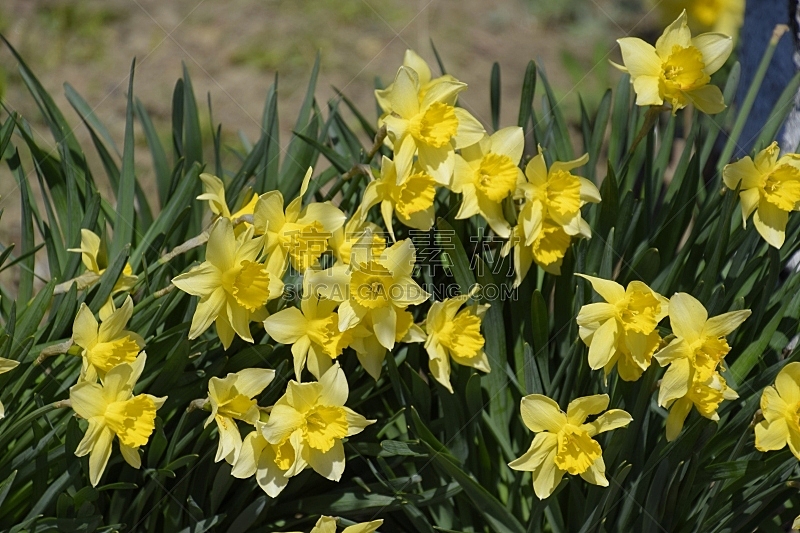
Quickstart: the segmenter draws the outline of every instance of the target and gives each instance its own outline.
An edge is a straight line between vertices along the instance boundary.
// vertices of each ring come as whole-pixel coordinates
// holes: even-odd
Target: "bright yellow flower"
[[[410,175],[414,155],[418,153],[419,165],[442,186],[450,182],[455,162],[455,150],[471,145],[479,141],[485,133],[483,126],[465,109],[455,107],[458,93],[466,89],[466,84],[451,78],[443,79],[425,87],[419,73],[408,66],[401,66],[394,82],[379,101],[389,104],[384,107],[385,114],[379,119],[379,125],[387,128],[388,140],[394,151],[394,159],[399,180]]]
[[[337,362],[317,382],[299,383],[293,380],[289,381],[286,392],[273,407],[267,423],[263,428],[263,435],[269,443],[282,449],[288,441],[294,451],[294,460],[284,476],[288,478],[298,474],[309,466],[319,474],[333,481],[340,479],[345,467],[345,457],[342,439],[359,433],[367,426],[376,421],[367,419],[344,406],[349,394],[348,384],[343,372]]]
[[[383,520],[379,519],[366,523],[361,523],[346,527],[341,533],[373,533],[383,524]],[[310,533],[336,533],[337,519],[329,516],[322,516],[317,522],[315,526]]]
[[[263,244],[261,239],[253,239],[253,227],[248,228],[236,237],[231,222],[228,218],[220,218],[212,225],[206,250],[206,261],[188,272],[173,278],[172,283],[183,291],[201,298],[192,320],[189,339],[197,338],[215,321],[217,334],[227,350],[236,334],[248,342],[253,342],[249,327],[251,320],[261,321],[265,318],[267,301],[279,297],[284,289],[280,274],[268,270],[268,266],[257,262]]]
[[[763,391],[760,404],[764,420],[758,423],[755,428],[755,446],[758,450],[763,452],[781,449],[788,445],[793,455],[800,460],[800,363],[792,362],[783,367],[776,377],[774,386],[767,386]]]
[[[369,210],[374,206],[380,203],[381,213],[385,224],[393,240],[395,239],[392,220],[393,214],[397,216],[398,220],[406,226],[426,231],[432,227],[435,219],[434,204],[437,183],[430,175],[416,165],[409,168],[410,176],[398,177],[396,173],[396,167],[393,161],[383,155],[381,167],[380,177],[370,182],[366,188],[363,194],[360,212],[362,223],[366,220]]]
[[[337,262],[349,265],[351,257],[353,245],[369,230],[372,235],[372,241],[370,245],[373,254],[378,255],[386,248],[386,239],[380,236],[381,231],[379,227],[373,223],[364,221],[362,214],[362,209],[358,208],[353,214],[343,227],[338,229],[333,232],[330,240],[330,247]]]
[[[203,173],[199,175],[203,183],[203,194],[197,197],[198,200],[208,201],[210,209],[214,215],[233,220],[245,215],[252,215],[258,198],[256,194],[251,195],[249,201],[245,202],[239,210],[232,214],[227,205],[224,184],[220,178],[208,173]]]
[[[685,395],[675,400],[666,401],[665,406],[669,408],[669,412],[666,423],[666,435],[667,441],[672,441],[677,438],[682,430],[685,420],[693,406],[704,417],[714,421],[720,420],[716,411],[723,400],[735,400],[739,395],[727,385],[723,377],[716,370],[707,379],[701,379],[701,373],[693,373],[693,380]]]
[[[136,333],[124,330],[133,313],[133,302],[128,296],[122,306],[114,311],[104,320],[100,325],[86,304],[81,304],[73,324],[73,341],[82,349],[81,354],[83,362],[80,379],[94,382],[98,378],[103,379],[108,371],[121,363],[132,363],[144,346],[144,340]]]
[[[349,330],[353,337],[350,346],[354,349],[361,364],[370,376],[377,381],[380,375],[384,359],[388,350],[379,342],[375,334],[371,314],[367,314],[357,326]],[[397,310],[395,342],[411,343],[424,342],[426,338],[426,334],[414,321],[413,315],[408,310]]]
[[[571,401],[565,414],[556,402],[543,395],[533,394],[523,398],[521,402],[521,416],[526,426],[536,434],[528,451],[508,465],[513,469],[532,472],[534,492],[542,500],[551,495],[565,474],[579,475],[588,482],[600,486],[608,486],[600,444],[592,438],[600,433],[627,426],[633,419],[625,410],[613,409],[605,412],[591,422],[585,422],[589,416],[601,413],[608,407],[609,397],[604,394],[578,398]]]
[[[332,366],[333,362],[351,342],[352,336],[350,330],[343,332],[339,330],[339,316],[335,310],[339,303],[318,296],[306,285],[300,304],[300,309],[288,307],[268,317],[264,322],[265,331],[276,341],[283,344],[291,344],[294,361],[295,378],[300,381],[303,368],[307,366],[308,370],[318,379]]]
[[[133,388],[144,367],[146,357],[144,352],[133,364],[126,363],[116,366],[107,373],[102,383],[83,381],[70,388],[70,402],[73,409],[78,416],[88,421],[88,428],[74,454],[79,457],[89,454],[89,465],[90,481],[93,487],[97,485],[110,457],[113,440],[115,436],[119,439],[121,453],[125,461],[134,468],[140,468],[142,462],[137,449],[147,443],[155,427],[156,411],[166,402],[166,397],[158,398],[147,394],[133,395]]]
[[[474,291],[469,294],[453,297],[440,302],[434,302],[429,309],[424,326],[427,337],[424,345],[429,356],[429,365],[431,373],[435,379],[452,393],[453,389],[450,383],[450,359],[461,365],[475,368],[486,373],[490,372],[490,365],[484,350],[485,339],[481,333],[482,318],[490,306],[486,304],[480,305],[476,303],[461,309],[468,299],[474,295]]]
[[[517,219],[517,225],[513,228],[510,240],[504,246],[501,253],[504,257],[514,248],[515,287],[521,283],[534,261],[546,271],[555,274],[560,274],[560,266],[573,236],[591,237],[591,229],[581,215],[581,208],[587,203],[599,203],[601,199],[598,189],[590,180],[572,174],[572,170],[588,163],[588,153],[576,160],[565,162],[556,162],[548,169],[540,147],[539,152],[527,165],[525,171],[525,180],[517,189],[514,197],[525,199]]]
[[[255,425],[256,429],[248,434],[242,442],[241,449],[231,471],[231,475],[240,479],[244,479],[254,476],[257,483],[270,497],[275,498],[281,493],[288,483],[289,478],[285,475],[291,467],[295,459],[295,452],[289,440],[278,446],[269,443],[263,435],[264,422],[256,421]]]
[[[723,179],[728,189],[735,190],[741,182],[740,195],[743,224],[746,226],[747,218],[752,214],[755,227],[761,235],[771,246],[780,249],[784,242],[789,212],[800,210],[800,154],[787,154],[779,158],[780,151],[777,142],[773,142],[770,146],[758,153],[754,161],[749,155],[736,162],[725,166],[723,172]]]
[[[595,291],[606,301],[584,305],[577,316],[580,338],[589,346],[588,363],[593,370],[603,369],[607,377],[616,363],[621,379],[628,381],[636,381],[650,365],[652,356],[659,346],[661,339],[656,328],[657,324],[667,316],[669,301],[640,281],[631,281],[626,289],[616,282],[581,274],[576,274],[590,282]]]
[[[6,373],[16,368],[20,362],[4,358],[0,358],[0,374]],[[2,402],[0,402],[0,419],[4,418],[5,412]]]
[[[709,318],[705,307],[691,295],[677,292],[669,301],[669,312],[670,322],[675,338],[664,348],[654,355],[661,366],[669,366],[660,383],[658,404],[665,407],[672,406],[667,426],[667,440],[676,438],[691,407],[695,405],[703,416],[716,421],[716,408],[722,400],[736,398],[736,393],[728,387],[717,371],[730,349],[725,338],[750,316],[751,310],[739,310]]]
[[[637,96],[636,105],[644,106],[670,104],[674,113],[692,103],[701,111],[708,114],[720,113],[725,107],[723,95],[717,86],[710,84],[710,76],[722,67],[732,51],[733,41],[731,37],[717,33],[705,33],[692,38],[684,10],[679,17],[665,29],[654,47],[640,39],[632,37],[618,39],[621,50],[624,67],[614,65],[630,74],[632,83]]]
[[[479,143],[462,149],[461,154],[456,156],[454,173],[450,187],[453,191],[464,195],[456,219],[464,219],[479,214],[483,217],[499,237],[506,238],[510,236],[511,229],[504,216],[502,204],[503,200],[513,194],[520,185],[526,181],[518,166],[523,154],[524,144],[524,133],[521,127],[510,127],[499,130],[490,136],[485,136]]]
[[[205,422],[205,427],[215,420],[219,433],[219,442],[215,462],[224,459],[230,464],[234,464],[242,446],[241,435],[235,420],[242,420],[254,426],[259,419],[259,411],[257,403],[254,397],[261,393],[273,379],[275,374],[274,369],[248,368],[235,373],[230,373],[224,378],[211,377],[208,384],[209,393],[208,400],[211,410],[211,414]]]
[[[254,221],[256,235],[264,235],[264,252],[269,255],[267,263],[270,271],[282,278],[290,260],[294,269],[300,272],[317,265],[320,257],[328,248],[328,242],[333,232],[342,227],[347,216],[329,202],[313,202],[303,208],[302,201],[312,175],[312,169],[309,168],[303,180],[299,195],[291,201],[284,211],[284,199],[280,191],[271,191],[260,196],[255,206]]]
[[[307,274],[313,289],[329,300],[341,302],[338,310],[340,331],[346,331],[354,327],[370,315],[373,330],[380,344],[389,350],[393,348],[397,337],[398,313],[411,305],[417,305],[425,301],[429,296],[411,277],[416,258],[414,246],[410,239],[401,240],[377,256],[372,255],[371,235],[367,232],[354,247],[350,265],[336,265],[326,270]]]
[[[419,88],[418,99],[421,104],[424,99],[426,94],[431,87],[443,82],[459,83],[452,75],[444,75],[436,78],[432,78],[431,70],[427,62],[412,50],[408,49],[405,53],[403,62],[403,66],[407,67],[416,72],[419,80]],[[393,110],[391,101],[388,97],[392,92],[394,84],[392,83],[384,89],[375,90],[375,97],[384,113],[391,114]]]
[[[68,249],[68,251],[81,253],[82,261],[87,270],[96,276],[89,276],[88,282],[83,286],[79,283],[79,288],[85,288],[98,281],[109,265],[105,249],[99,236],[90,230],[83,228],[81,232],[81,239],[80,248],[74,249]],[[126,263],[120,276],[116,282],[108,299],[101,308],[99,314],[103,319],[114,311],[112,296],[121,292],[129,292],[136,284],[138,277],[134,275],[130,264]]]

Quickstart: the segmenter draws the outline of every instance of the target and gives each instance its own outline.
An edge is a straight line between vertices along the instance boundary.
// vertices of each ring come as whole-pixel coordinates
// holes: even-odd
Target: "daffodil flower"
[[[369,315],[374,333],[379,343],[390,351],[396,342],[398,326],[398,312],[405,309],[410,305],[417,305],[425,301],[429,296],[411,277],[416,259],[414,246],[410,239],[401,240],[385,250],[377,257],[372,254],[371,235],[365,234],[354,247],[350,265],[336,265],[326,270],[309,274],[309,281],[312,288],[327,299],[341,302],[338,310],[340,331],[346,331],[354,327]]]
[[[417,153],[420,166],[441,185],[449,184],[455,163],[455,150],[474,144],[480,140],[486,132],[483,127],[466,109],[454,107],[458,93],[466,89],[466,84],[453,79],[446,79],[427,87],[421,99],[422,86],[419,74],[411,68],[403,65],[398,71],[394,83],[384,96],[390,110],[379,119],[379,126],[386,126],[388,139],[394,151],[394,161],[397,168],[397,177],[401,179],[412,174],[410,170],[414,157]]]
[[[564,474],[579,475],[587,482],[601,486],[609,486],[605,475],[605,466],[600,445],[593,437],[600,433],[627,426],[633,419],[625,410],[613,409],[605,412],[610,398],[604,394],[578,398],[569,403],[566,414],[553,399],[537,394],[532,394],[521,399],[521,414],[524,424],[536,434],[528,451],[508,465],[513,469],[532,472],[534,491],[538,498],[545,499],[551,495],[560,482]],[[588,416],[601,414],[591,422],[587,422]]]
[[[576,160],[565,162],[554,162],[548,170],[541,147],[538,154],[526,165],[524,182],[520,184],[514,196],[524,201],[517,218],[517,225],[513,228],[510,240],[506,242],[501,252],[504,257],[514,250],[515,287],[521,283],[534,261],[546,271],[555,274],[560,274],[560,267],[573,236],[591,237],[591,229],[581,215],[581,208],[587,203],[599,203],[601,199],[598,189],[590,180],[574,175],[571,171],[588,163],[588,153]]]
[[[655,326],[668,314],[669,301],[640,281],[631,281],[626,289],[616,282],[581,274],[576,274],[591,282],[593,289],[606,301],[584,305],[577,316],[580,337],[589,348],[588,360],[590,368],[597,370],[603,368],[606,377],[616,364],[620,376],[624,381],[637,381],[650,365],[652,356],[662,341]]]
[[[6,373],[16,368],[20,364],[19,361],[15,361],[10,359],[2,358],[0,356],[0,374]],[[1,401],[0,403],[0,419],[4,418],[5,414],[5,410]]]
[[[295,452],[290,441],[286,440],[282,445],[278,446],[269,443],[263,435],[264,422],[256,421],[255,425],[256,429],[245,436],[237,458],[232,467],[231,475],[240,479],[244,479],[254,476],[257,483],[270,498],[276,498],[288,484],[289,478],[285,476],[293,464],[295,457]]]
[[[347,221],[343,227],[336,230],[332,233],[330,241],[330,247],[337,263],[349,265],[352,252],[353,246],[368,230],[372,235],[372,241],[368,244],[375,255],[379,255],[386,247],[386,240],[381,235],[381,230],[376,224],[366,221],[362,214],[363,210],[359,207]]]
[[[345,467],[345,457],[342,439],[359,433],[375,420],[368,420],[345,406],[349,392],[347,381],[337,362],[317,382],[299,383],[290,379],[285,394],[273,406],[267,423],[263,428],[263,435],[269,443],[282,449],[286,442],[290,443],[295,455],[290,467],[283,476],[288,478],[298,474],[309,466],[320,475],[333,481],[340,479]]]
[[[383,520],[379,519],[370,522],[357,524],[344,528],[341,533],[373,533],[383,524]],[[310,532],[311,533],[336,533],[337,518],[326,516],[322,516],[317,522]]]
[[[723,178],[725,185],[733,191],[741,184],[739,195],[741,203],[742,220],[744,227],[751,213],[757,231],[771,246],[780,249],[785,241],[785,231],[790,211],[800,210],[800,154],[787,154],[779,158],[780,150],[776,141],[757,154],[755,160],[748,156],[734,163],[726,165],[723,170]]]
[[[725,107],[723,95],[717,86],[710,84],[710,77],[725,64],[732,51],[733,41],[731,37],[717,33],[705,33],[692,38],[685,9],[678,18],[666,28],[654,47],[639,38],[629,37],[618,39],[624,66],[614,65],[630,74],[632,83],[637,96],[636,104],[640,106],[660,106],[666,102],[671,105],[673,113],[691,103],[701,111],[708,114],[720,113]]]
[[[435,219],[434,204],[437,183],[430,175],[416,165],[407,169],[413,174],[398,179],[394,162],[383,155],[381,167],[380,177],[370,182],[364,191],[360,212],[363,223],[372,206],[380,204],[381,212],[385,225],[394,241],[395,235],[393,227],[393,214],[397,216],[398,220],[406,226],[417,229],[427,231],[432,227]]]
[[[800,459],[800,389],[800,363],[792,362],[783,367],[776,377],[774,386],[767,386],[763,391],[760,404],[764,419],[755,426],[755,447],[761,452],[779,450],[788,445],[793,455]]]
[[[667,440],[674,440],[680,432],[686,417],[694,404],[703,416],[717,421],[716,409],[721,401],[738,397],[717,371],[730,349],[725,337],[731,333],[750,316],[751,310],[739,310],[708,318],[707,309],[697,300],[687,293],[677,293],[669,300],[669,314],[671,326],[675,337],[667,346],[654,355],[661,366],[669,366],[661,381],[658,399],[659,406],[670,407],[670,413],[667,422]]]
[[[338,329],[339,319],[336,309],[338,302],[319,297],[307,285],[300,302],[300,309],[289,307],[269,316],[264,322],[265,331],[276,341],[283,344],[290,344],[294,360],[295,378],[300,381],[302,371],[305,366],[318,380],[332,365],[334,361],[350,343],[352,336],[349,330],[343,332]]]
[[[219,462],[224,458],[229,464],[234,464],[242,447],[242,438],[235,420],[241,420],[254,426],[260,418],[257,402],[253,398],[259,394],[267,387],[274,377],[274,369],[248,368],[235,373],[230,373],[224,378],[211,377],[208,386],[209,391],[208,402],[211,409],[211,414],[205,422],[206,427],[213,421],[217,423],[219,434],[219,440],[215,462]]]
[[[328,242],[332,233],[343,226],[346,216],[330,202],[313,202],[303,208],[302,199],[307,190],[313,169],[309,168],[303,180],[299,195],[291,201],[284,211],[284,199],[280,191],[271,191],[259,197],[254,210],[254,223],[256,235],[264,235],[264,253],[269,255],[267,262],[269,270],[282,278],[290,260],[294,269],[300,272],[317,265],[319,258],[328,248]]]
[[[181,290],[201,298],[194,313],[188,339],[198,338],[214,321],[217,333],[225,349],[229,348],[235,334],[249,342],[253,342],[249,327],[251,320],[264,321],[267,301],[279,297],[283,290],[281,275],[269,270],[267,266],[258,262],[263,242],[259,239],[253,239],[253,227],[248,228],[236,237],[230,219],[220,218],[212,225],[206,249],[206,261],[188,272],[173,278],[172,283]]]
[[[518,166],[524,150],[524,135],[522,127],[509,127],[500,130],[471,146],[463,148],[460,155],[456,156],[453,176],[450,188],[464,197],[456,217],[463,220],[479,213],[499,237],[506,238],[510,236],[511,229],[503,214],[502,201],[516,191],[517,187],[525,182],[524,175]]]
[[[124,363],[112,368],[101,383],[82,381],[70,388],[70,402],[73,409],[78,416],[88,421],[88,428],[74,454],[79,457],[89,455],[89,473],[92,486],[97,485],[110,457],[114,436],[119,439],[121,455],[127,463],[137,469],[142,465],[138,449],[147,443],[155,427],[156,411],[166,402],[166,397],[159,398],[148,394],[133,395],[133,388],[144,367],[146,357],[143,352],[133,364]]]
[[[486,373],[490,372],[490,365],[484,350],[485,339],[481,333],[482,318],[490,306],[486,304],[473,304],[462,308],[469,298],[474,295],[474,291],[468,294],[458,296],[433,303],[428,311],[424,326],[426,335],[425,347],[429,356],[429,366],[433,377],[449,391],[453,393],[450,377],[451,370],[450,359],[461,365],[471,367]]]
[[[373,379],[378,380],[388,350],[381,344],[375,334],[372,322],[372,315],[368,313],[358,325],[348,331],[352,337],[350,345],[355,351],[362,366]],[[422,328],[414,323],[413,315],[408,310],[397,310],[395,343],[413,343],[424,342],[427,337]]]
[[[83,276],[84,280],[79,281],[79,288],[85,288],[98,281],[108,266],[108,259],[100,237],[89,229],[82,228],[81,233],[81,239],[80,248],[67,250],[67,251],[81,253],[82,262],[88,272]],[[101,308],[99,314],[102,319],[114,312],[113,295],[132,290],[139,278],[133,274],[132,267],[127,262],[120,276],[116,282],[108,299]]]
[[[416,72],[419,80],[419,86],[418,99],[421,103],[424,99],[426,94],[431,87],[443,82],[459,83],[454,77],[446,74],[436,78],[432,77],[431,70],[427,62],[412,50],[409,49],[405,52],[402,66],[407,67]],[[392,93],[393,83],[383,89],[379,89],[375,90],[375,96],[377,101],[383,112],[388,114],[393,112],[391,100],[387,97]]]
[[[98,323],[93,314],[86,304],[81,304],[73,324],[73,340],[81,349],[81,354],[83,361],[80,379],[94,382],[98,378],[103,379],[108,371],[120,364],[133,362],[144,347],[144,341],[136,332],[127,331],[125,328],[133,313],[133,302],[128,296],[122,306],[111,313],[102,323]]]
[[[245,215],[253,215],[255,206],[258,199],[258,195],[252,194],[249,201],[245,202],[240,209],[232,214],[227,205],[225,190],[222,180],[218,177],[208,173],[203,173],[199,175],[203,183],[203,194],[197,197],[198,200],[207,201],[212,212],[216,216],[235,220]]]

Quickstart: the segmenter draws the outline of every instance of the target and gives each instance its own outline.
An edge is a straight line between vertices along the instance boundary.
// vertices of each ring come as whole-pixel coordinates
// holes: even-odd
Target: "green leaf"
[[[133,241],[135,226],[134,200],[135,190],[134,146],[133,109],[133,85],[135,66],[135,58],[131,65],[128,89],[128,99],[126,111],[126,121],[122,163],[119,188],[117,199],[116,217],[114,223],[114,234],[109,250],[109,257],[116,258],[126,246],[130,246]]]

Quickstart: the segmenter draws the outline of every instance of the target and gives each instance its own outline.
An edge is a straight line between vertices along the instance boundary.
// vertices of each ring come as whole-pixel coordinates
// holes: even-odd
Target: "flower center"
[[[354,271],[351,276],[351,286],[355,288],[354,292],[352,296],[357,303],[369,309],[375,309],[389,305],[389,285],[392,279],[390,272],[384,267],[373,261],[368,264],[366,269],[362,270]]]
[[[403,184],[398,186],[392,183],[391,196],[395,204],[395,211],[402,217],[407,219],[412,215],[430,208],[433,204],[435,195],[435,181],[431,176],[424,172],[418,172],[408,177]]]
[[[602,451],[599,443],[592,439],[587,432],[579,427],[567,423],[558,434],[558,439],[557,452],[555,458],[555,462],[557,467],[573,475],[581,474],[587,470],[601,455]]]
[[[697,380],[704,381],[710,378],[719,364],[731,349],[724,337],[717,338],[713,337],[704,337],[692,344],[694,358],[693,365],[697,374]]]
[[[767,175],[763,188],[763,198],[783,211],[792,211],[800,200],[800,170],[788,164],[784,164],[779,166]]]
[[[475,175],[475,184],[477,188],[493,202],[499,202],[512,193],[516,186],[518,174],[518,169],[510,157],[503,155],[492,153],[488,153],[482,159],[479,167]]]
[[[330,235],[317,220],[309,224],[304,224],[289,223],[285,224],[279,236],[281,246],[287,250],[292,260],[293,267],[299,272],[303,272],[317,263],[320,257],[327,249]]]
[[[624,299],[617,304],[617,313],[626,330],[633,331],[646,334],[651,332],[657,326],[656,316],[660,309],[660,303],[651,292],[635,289],[629,292]]]
[[[341,439],[347,436],[348,428],[347,420],[345,411],[341,407],[331,406],[318,406],[313,408],[306,414],[305,427],[305,435],[309,446],[322,452],[326,452],[334,446],[336,440]]]
[[[575,175],[563,170],[556,170],[549,173],[546,189],[542,191],[543,196],[542,201],[549,209],[554,211],[563,216],[565,216],[576,213],[581,208],[580,199],[580,180]]]
[[[324,353],[333,359],[341,355],[343,349],[349,344],[352,339],[352,332],[340,332],[338,328],[338,319],[335,312],[324,318],[309,321],[308,334],[311,341],[323,348]]]
[[[155,427],[154,422],[156,414],[156,407],[154,402],[149,396],[139,395],[124,401],[113,402],[107,406],[104,418],[108,426],[118,436],[121,443],[133,449],[146,444]]]
[[[264,306],[269,298],[270,294],[269,287],[270,277],[265,265],[246,260],[241,262],[241,269],[237,275],[232,285],[231,293],[239,304],[252,312]]]
[[[533,253],[534,257],[538,263],[546,266],[555,263],[563,258],[570,244],[570,236],[566,234],[562,227],[546,218],[543,222],[541,231],[533,243]]]
[[[99,343],[95,344],[91,349],[86,350],[87,358],[92,365],[102,372],[107,372],[120,364],[133,362],[136,358],[140,350],[139,345],[128,334],[125,337],[119,338],[112,341]]]
[[[414,138],[426,144],[435,148],[440,148],[449,143],[452,138],[456,133],[458,125],[458,120],[455,113],[454,107],[444,103],[439,102],[435,102],[428,107],[424,113],[418,115],[411,119],[409,126],[409,130]]]
[[[457,314],[453,320],[446,323],[438,335],[440,342],[456,356],[467,359],[471,359],[478,356],[484,345],[485,340],[480,331],[481,319],[469,308],[465,308]]]
[[[245,420],[247,414],[253,407],[257,405],[257,401],[243,394],[239,393],[236,389],[232,389],[230,399],[217,405],[217,413],[222,416],[241,420]]]
[[[693,384],[688,390],[687,397],[693,402],[699,413],[705,417],[711,417],[716,411],[724,398],[723,392],[727,387],[723,379],[718,376],[714,377],[710,380],[700,380],[698,375]]]
[[[287,471],[293,464],[295,457],[295,451],[291,444],[290,440],[288,438],[278,445],[272,445],[275,453],[274,463],[283,471]]]

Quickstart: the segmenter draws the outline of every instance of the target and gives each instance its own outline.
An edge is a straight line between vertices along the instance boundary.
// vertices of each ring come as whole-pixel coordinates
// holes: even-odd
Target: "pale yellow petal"
[[[661,59],[666,60],[673,52],[674,47],[686,48],[692,45],[691,37],[691,33],[688,27],[686,11],[684,10],[676,20],[666,28],[662,34],[658,39],[655,46],[657,52]]]
[[[522,398],[520,410],[523,421],[528,428],[534,432],[548,431],[556,434],[567,422],[567,417],[560,409],[557,403],[546,396],[539,394],[532,394]]]
[[[775,382],[775,387],[783,401],[790,405],[800,405],[800,362],[792,362],[783,367],[776,377]]]
[[[73,331],[72,338],[77,345],[85,349],[97,342],[98,330],[98,323],[93,314],[86,304],[82,303],[75,318],[73,325]]]
[[[588,360],[589,365],[592,369],[597,370],[604,367],[612,357],[616,351],[617,337],[619,332],[616,320],[612,318],[603,323],[594,333],[589,347]]]
[[[609,303],[615,304],[625,298],[625,289],[620,284],[613,281],[578,273],[576,275],[589,281],[595,291]]]
[[[595,395],[577,398],[569,403],[566,414],[569,423],[576,425],[580,425],[584,423],[589,416],[599,414],[608,407],[609,399],[608,395],[604,394]]]
[[[692,408],[692,402],[686,398],[681,398],[673,403],[669,411],[666,423],[666,438],[668,442],[675,440],[679,435],[682,430],[685,420]]]
[[[633,85],[636,96],[636,104],[639,106],[658,106],[663,104],[663,99],[660,94],[660,86],[658,77],[650,76],[639,76],[633,80]]]
[[[282,344],[291,344],[296,342],[307,334],[308,330],[308,323],[306,318],[300,310],[294,307],[289,307],[269,316],[264,322],[264,327],[267,333],[276,341]]]
[[[709,114],[714,114],[722,112],[726,107],[724,100],[724,96],[718,86],[710,84],[684,92],[695,106],[704,113]]]
[[[98,436],[94,446],[90,452],[89,463],[89,472],[90,482],[93,487],[98,484],[107,464],[111,454],[112,442],[115,434],[108,428],[104,427]]]
[[[703,56],[703,61],[705,64],[704,71],[710,75],[719,70],[725,63],[732,52],[733,48],[733,40],[730,36],[719,33],[705,33],[692,38],[692,45],[699,49]]]
[[[788,220],[788,213],[782,210],[765,200],[761,200],[755,213],[753,219],[754,224],[759,234],[773,247],[780,249],[785,241],[785,230]]]
[[[711,318],[705,323],[704,334],[709,337],[719,337],[729,335],[741,325],[752,313],[749,309],[746,309],[722,314]]]
[[[624,65],[634,81],[641,76],[658,77],[661,73],[661,66],[662,62],[653,46],[638,38],[632,37],[627,37],[616,40],[620,47]]]
[[[670,364],[661,381],[658,398],[658,405],[665,406],[671,401],[685,396],[692,382],[692,373],[691,362],[687,359],[677,359]]]
[[[609,431],[626,426],[633,420],[630,414],[623,410],[619,409],[612,409],[602,414],[587,425],[591,427],[590,435],[593,436],[597,434]]]
[[[786,419],[782,417],[771,422],[764,420],[755,426],[755,448],[762,452],[778,450],[786,446],[789,435],[789,431]]]
[[[605,464],[602,456],[600,455],[588,469],[579,475],[586,481],[592,484],[604,487],[608,487],[609,483],[605,475]]]
[[[499,130],[490,136],[491,146],[491,152],[498,154],[507,156],[516,164],[521,160],[524,150],[525,141],[523,128],[519,127],[507,127]]]
[[[686,293],[677,293],[671,297],[669,305],[669,315],[672,330],[676,336],[680,337],[691,343],[698,339],[702,334],[703,329],[708,317],[705,307],[694,297]]]

